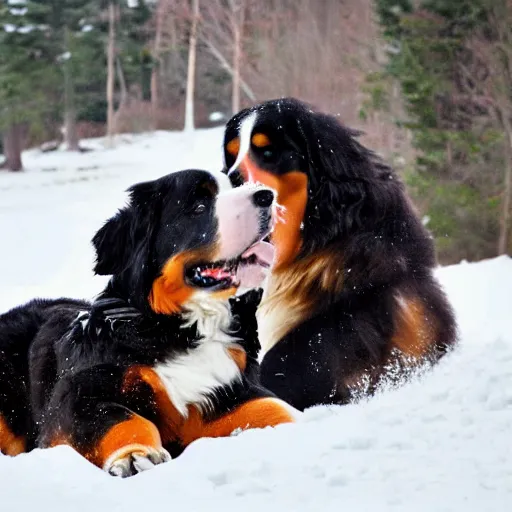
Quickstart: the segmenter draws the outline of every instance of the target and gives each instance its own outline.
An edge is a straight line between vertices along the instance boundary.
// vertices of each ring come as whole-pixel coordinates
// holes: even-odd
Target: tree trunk
[[[500,217],[500,232],[498,244],[498,253],[499,255],[508,253],[508,234],[510,219],[510,213],[512,194],[512,126],[507,112],[503,116],[503,122],[506,134],[505,149],[505,159],[502,209]]]
[[[240,73],[242,49],[243,31],[245,5],[245,1],[241,0],[240,2],[233,2],[232,22],[233,40],[233,58],[232,93],[232,115],[236,114],[240,109]]]
[[[64,123],[65,147],[70,151],[80,151],[80,142],[77,129],[76,122],[76,116],[75,109],[71,107],[66,109]]]
[[[187,77],[186,99],[185,106],[185,116],[184,131],[190,131],[194,130],[194,101],[195,79],[195,66],[196,58],[197,36],[197,32],[199,17],[199,0],[193,0],[193,9],[191,29],[189,41],[188,66]]]
[[[233,77],[234,72],[232,67],[224,56],[214,44],[208,39],[203,37],[202,40],[206,45],[210,52],[217,60],[225,71]],[[250,101],[256,102],[257,98],[254,92],[243,78],[240,75],[239,79],[240,87]]]
[[[67,150],[74,151],[80,151],[79,141],[76,124],[76,114],[75,101],[74,86],[71,74],[70,57],[66,57],[63,63],[64,81],[64,90],[65,96],[64,101],[65,105],[64,122],[64,139]],[[65,27],[65,46],[66,52],[70,52],[70,41],[69,30]]]
[[[111,147],[113,144],[113,136],[115,133],[115,122],[114,101],[115,65],[115,21],[116,7],[114,1],[110,0],[108,11],[109,17],[109,31],[107,49],[107,87],[106,91],[108,108],[107,111],[107,131],[108,143]]]
[[[120,94],[120,98],[117,110],[114,111],[114,121],[113,123],[115,132],[119,126],[119,122],[118,121],[125,107],[128,102],[128,92],[125,78],[120,59],[116,57],[115,61],[116,65],[116,71],[119,84]]]
[[[12,124],[6,128],[3,134],[3,145],[5,160],[0,166],[0,168],[9,170],[10,171],[22,171],[23,169],[21,152],[22,152],[23,127],[19,124]]]
[[[153,55],[153,63],[151,79],[151,99],[152,121],[152,125],[154,130],[158,129],[158,118],[159,96],[158,80],[159,76],[159,63],[161,47],[163,25],[164,11],[165,4],[164,0],[160,0],[157,6],[156,17],[156,28]]]

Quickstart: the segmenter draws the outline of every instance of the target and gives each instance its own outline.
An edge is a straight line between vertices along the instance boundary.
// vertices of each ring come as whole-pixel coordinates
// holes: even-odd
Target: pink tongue
[[[211,277],[217,280],[221,280],[224,279],[229,278],[233,275],[232,274],[225,270],[221,268],[210,268],[208,269],[204,269],[201,273],[202,276]]]
[[[270,244],[266,242],[259,242],[249,249],[243,254],[243,258],[248,258],[254,255],[257,259],[257,263],[239,265],[237,272],[237,278],[240,283],[240,289],[251,289],[261,287],[265,278],[268,274],[273,261],[274,253],[274,247]]]
[[[270,267],[272,264],[274,256],[274,247],[268,242],[261,241],[254,245],[242,254],[242,258],[248,258],[254,255],[258,259],[258,263],[261,265]]]

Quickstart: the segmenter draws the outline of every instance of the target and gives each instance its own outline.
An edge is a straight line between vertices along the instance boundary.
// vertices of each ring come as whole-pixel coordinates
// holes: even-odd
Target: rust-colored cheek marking
[[[189,417],[183,427],[182,434],[182,441],[185,446],[197,439],[204,437],[225,437],[230,436],[236,429],[264,428],[269,426],[273,427],[285,423],[291,423],[295,421],[289,411],[275,399],[271,398],[260,398],[245,403],[217,420],[210,422],[204,422],[198,410],[190,407]]]
[[[12,432],[4,418],[0,415],[0,453],[11,456],[15,456],[25,452],[26,450],[26,442],[24,438],[17,436]]]
[[[215,261],[215,255],[218,251],[216,243],[209,246],[202,247],[196,250],[185,251],[170,258],[163,266],[160,276],[154,280],[148,299],[150,306],[154,312],[162,314],[172,315],[181,311],[184,304],[192,297],[196,290],[194,287],[187,285],[184,278],[184,274],[186,265],[196,262],[202,262]]]
[[[154,312],[162,314],[172,315],[180,312],[183,306],[195,293],[196,289],[185,282],[184,274],[186,266],[195,262],[204,262],[215,261],[218,250],[218,244],[214,243],[194,250],[185,251],[169,258],[163,267],[160,276],[154,280],[148,299],[150,306]],[[225,290],[228,298],[236,292],[236,289]],[[220,296],[219,300],[226,297]]]
[[[406,356],[416,359],[420,359],[426,356],[433,348],[435,344],[435,327],[432,323],[431,319],[425,310],[424,306],[418,298],[413,298],[405,300],[398,305],[398,316],[396,329],[391,341],[391,349],[396,348]]]
[[[277,193],[277,202],[286,209],[281,215],[282,219],[277,222],[271,237],[276,249],[276,254],[274,266],[274,270],[286,267],[296,258],[301,246],[301,224],[304,218],[308,196],[308,179],[305,173],[298,171],[291,171],[282,175],[276,175],[260,168],[246,155],[240,166],[240,171],[246,181],[260,183],[274,189]]]
[[[127,456],[123,449],[128,449],[134,445],[141,447],[160,449],[162,445],[159,432],[155,425],[141,416],[134,414],[131,418],[127,420],[114,425],[89,453],[84,454],[86,458],[98,466],[103,467],[106,461],[118,452],[120,457]]]
[[[184,280],[184,271],[185,265],[189,260],[189,255],[186,253],[181,253],[169,259],[163,267],[161,275],[154,280],[148,300],[151,307],[154,312],[162,314],[174,314],[180,311],[182,306],[193,294],[193,288],[187,285]]]

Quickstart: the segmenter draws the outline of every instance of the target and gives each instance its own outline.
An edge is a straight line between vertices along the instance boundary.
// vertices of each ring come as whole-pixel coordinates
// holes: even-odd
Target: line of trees
[[[407,111],[406,125],[412,134],[417,157],[407,176],[410,188],[427,217],[429,227],[435,234],[442,259],[446,262],[456,262],[463,256],[478,259],[512,252],[510,209],[512,197],[512,0],[377,0],[376,5],[388,44],[389,62],[386,70],[373,76],[373,94],[379,108],[386,108],[386,92],[391,84],[400,83]]]
[[[74,151],[81,150],[77,121],[84,120],[104,122],[106,113],[114,111],[114,101],[120,106],[125,94],[124,87],[127,81],[144,83],[144,54],[140,51],[145,42],[144,26],[151,17],[151,10],[143,1],[130,8],[126,2],[102,0],[0,0],[0,128],[5,158],[3,167],[14,171],[22,169],[20,150],[29,143],[62,137],[67,149]],[[121,91],[117,98],[112,94],[115,70]],[[123,18],[122,30],[115,31],[115,24]],[[113,131],[114,117],[109,119],[109,131]]]
[[[218,124],[241,108],[269,98],[294,95],[340,117],[341,121],[364,130],[364,142],[384,155],[403,172],[409,188],[437,241],[441,262],[459,261],[461,257],[476,259],[512,252],[511,220],[512,182],[512,0],[0,0],[0,140],[5,158],[3,168],[22,170],[21,149],[47,141],[63,142],[67,150],[81,150],[81,137],[95,136],[162,129],[190,129]]]
[[[68,149],[80,150],[80,137],[157,129],[177,129],[210,126],[209,115],[219,111],[225,118],[243,107],[271,97],[295,95],[337,115],[350,124],[360,123],[359,106],[364,99],[363,83],[367,73],[378,66],[376,54],[377,27],[373,18],[372,0],[150,0],[0,0],[0,59],[0,128],[6,159],[3,166],[12,170],[22,168],[20,149],[28,145],[62,138]],[[401,143],[392,126],[384,129],[383,114],[372,114],[365,124],[370,138],[387,153]]]

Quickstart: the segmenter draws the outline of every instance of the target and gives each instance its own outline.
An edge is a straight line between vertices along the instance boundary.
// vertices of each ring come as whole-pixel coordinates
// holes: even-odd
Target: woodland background
[[[0,0],[0,153],[5,154],[1,167],[7,171],[23,171],[22,150],[39,144],[44,152],[60,146],[69,151],[84,151],[83,138],[106,135],[113,145],[115,133],[186,129],[222,125],[233,112],[263,100],[285,96],[296,96],[364,131],[362,141],[387,158],[402,175],[426,223],[435,236],[441,262],[446,263],[512,253],[511,199],[512,195],[512,0],[6,0]]]

